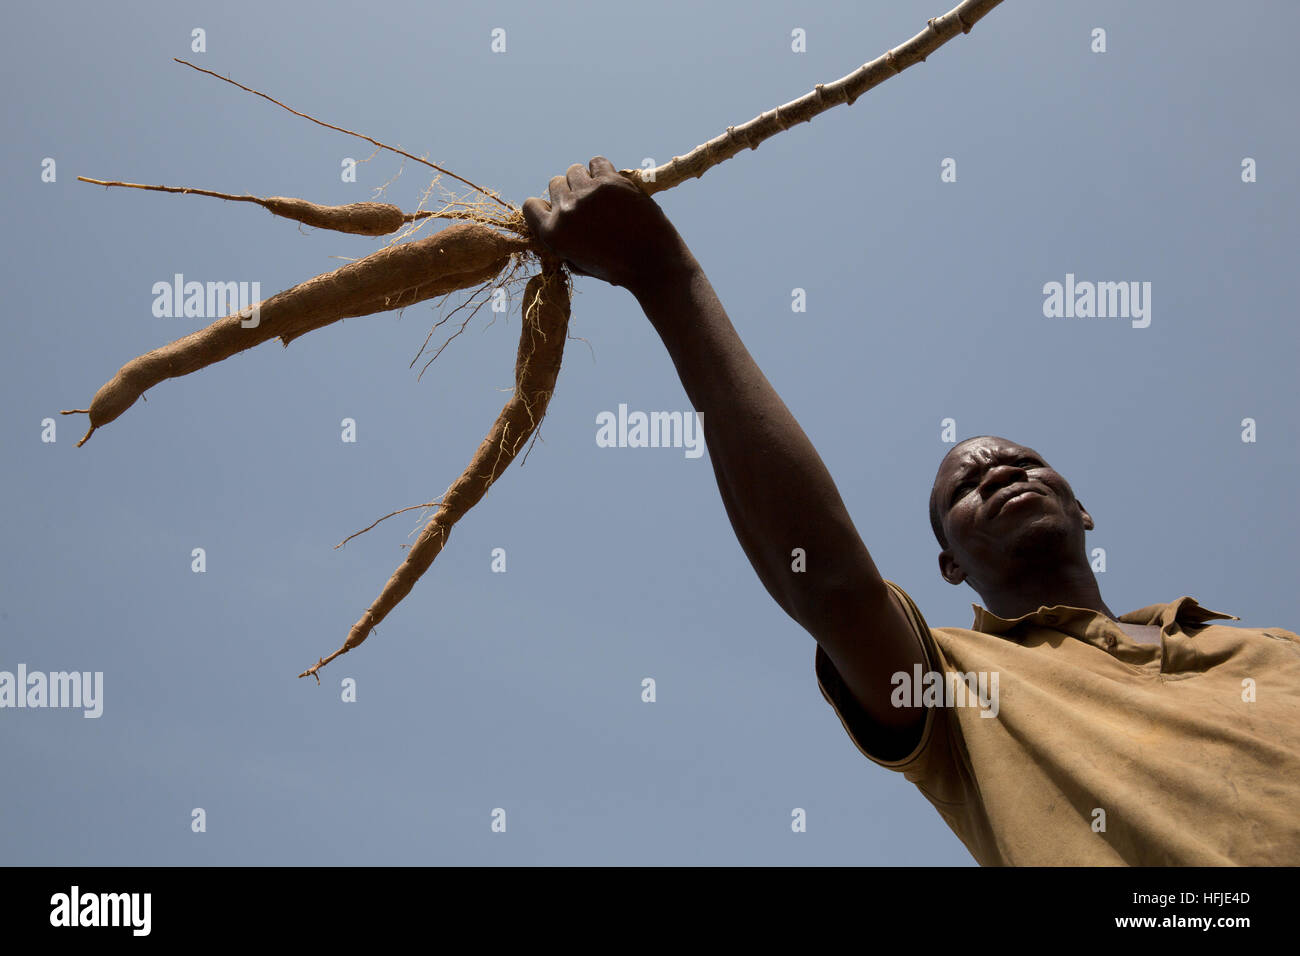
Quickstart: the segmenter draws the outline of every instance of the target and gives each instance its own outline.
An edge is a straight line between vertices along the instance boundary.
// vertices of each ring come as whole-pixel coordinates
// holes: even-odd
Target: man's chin
[[[1008,557],[1058,560],[1074,549],[1073,534],[1074,529],[1045,515],[1042,519],[1016,523],[998,538],[998,553]]]

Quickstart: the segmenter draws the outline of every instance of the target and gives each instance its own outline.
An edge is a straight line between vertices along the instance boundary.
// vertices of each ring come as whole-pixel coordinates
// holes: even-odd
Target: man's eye
[[[1027,458],[1023,458],[1017,462],[1018,467],[1019,466],[1027,464],[1032,466],[1036,466],[1039,464],[1036,459]]]
[[[955,504],[960,498],[964,496],[966,489],[972,487],[972,485],[969,481],[960,485],[955,490],[949,505]]]

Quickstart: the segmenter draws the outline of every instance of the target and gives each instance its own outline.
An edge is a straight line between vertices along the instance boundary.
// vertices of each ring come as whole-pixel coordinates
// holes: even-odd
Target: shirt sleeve
[[[967,802],[972,780],[961,743],[961,729],[951,710],[943,707],[927,709],[920,741],[906,754],[889,753],[882,745],[880,733],[846,685],[829,656],[818,646],[815,659],[815,669],[820,691],[840,719],[850,738],[864,756],[885,768],[903,773],[947,817],[945,806],[957,807]],[[905,612],[923,652],[927,672],[943,672],[949,668],[934,635],[909,595],[893,581],[885,580],[888,587]]]

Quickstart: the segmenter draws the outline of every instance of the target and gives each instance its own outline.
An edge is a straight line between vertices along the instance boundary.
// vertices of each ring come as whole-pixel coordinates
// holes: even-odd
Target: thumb
[[[549,220],[553,213],[552,207],[545,201],[535,197],[531,197],[522,204],[522,213],[530,231],[543,245],[550,248],[543,234],[550,225]]]

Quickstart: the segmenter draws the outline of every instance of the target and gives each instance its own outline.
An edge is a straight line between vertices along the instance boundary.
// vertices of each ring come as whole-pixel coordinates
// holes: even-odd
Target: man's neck
[[[1113,620],[1119,620],[1103,601],[1095,577],[1090,568],[1066,567],[1055,569],[1059,572],[1051,575],[1023,573],[997,587],[987,587],[979,592],[990,612],[1005,619],[1014,619],[1035,611],[1040,607],[1065,606],[1095,610]]]

